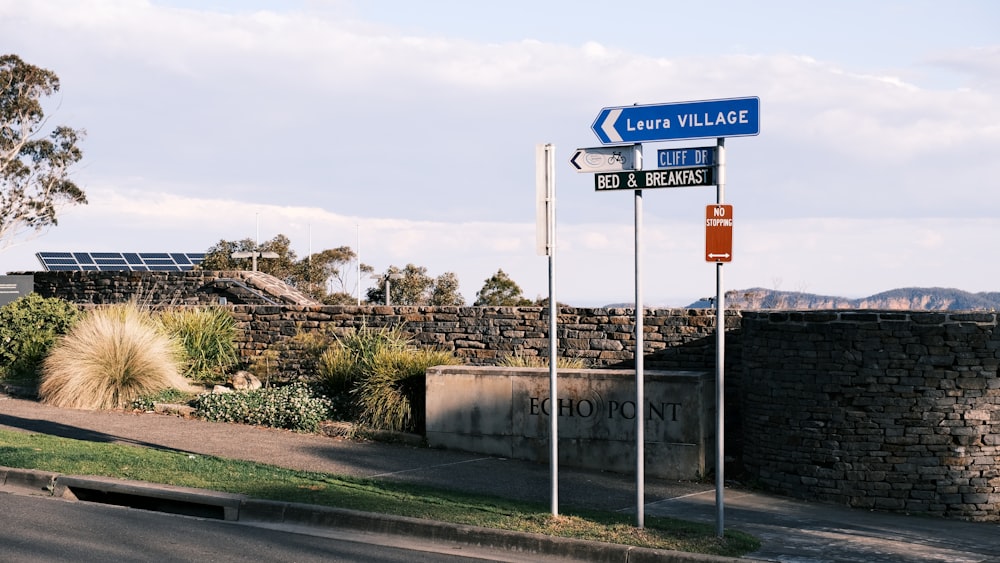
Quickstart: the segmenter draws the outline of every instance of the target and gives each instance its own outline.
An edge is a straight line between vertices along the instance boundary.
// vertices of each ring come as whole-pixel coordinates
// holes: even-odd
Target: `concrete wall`
[[[821,312],[743,312],[743,420],[745,468],[763,487],[786,494],[867,508],[905,511],[1000,522],[1000,338],[996,313],[965,313],[827,311]]]
[[[554,408],[549,399],[549,369],[524,369],[489,367],[444,366],[428,369],[426,383],[426,434],[428,445],[543,462],[550,460],[550,418],[553,411],[557,414],[560,464],[634,474],[636,465],[636,435],[635,370],[558,370],[558,402]],[[714,460],[714,373],[645,371],[643,418],[644,426],[645,474],[668,479],[697,479],[707,475]]]

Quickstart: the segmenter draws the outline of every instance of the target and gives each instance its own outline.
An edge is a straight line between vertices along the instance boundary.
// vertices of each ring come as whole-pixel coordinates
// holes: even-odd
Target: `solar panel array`
[[[137,253],[115,252],[37,252],[36,256],[46,271],[180,271],[191,270],[204,260],[206,253]]]

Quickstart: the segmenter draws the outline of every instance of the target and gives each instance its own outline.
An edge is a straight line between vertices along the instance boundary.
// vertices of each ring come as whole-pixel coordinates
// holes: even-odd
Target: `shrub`
[[[316,432],[321,422],[328,419],[331,404],[327,399],[314,395],[308,386],[300,382],[280,387],[269,387],[252,390],[213,394],[205,393],[198,396],[194,401],[195,415],[213,421],[239,423],[274,427],[306,432]]]
[[[177,370],[183,354],[178,343],[162,331],[148,310],[141,309],[133,302],[99,307],[90,311],[64,336],[57,340],[43,364],[39,395],[43,402],[61,407],[92,409],[124,408],[140,397],[172,387],[187,391],[192,389]]]
[[[216,383],[224,381],[226,372],[239,361],[236,344],[237,328],[235,319],[227,309],[220,307],[169,309],[160,313],[158,319],[166,331],[181,343],[186,353],[184,376],[196,381]]]
[[[362,377],[373,370],[376,356],[388,350],[404,351],[411,348],[410,340],[400,326],[376,328],[364,326],[360,329],[349,331],[335,339],[333,343],[319,357],[316,383],[325,394],[332,396],[349,392]]]
[[[370,371],[360,377],[352,390],[359,407],[358,422],[379,430],[422,432],[424,424],[425,375],[427,368],[438,365],[453,365],[459,363],[452,353],[439,350],[383,348],[374,354]]]
[[[415,348],[401,326],[373,328],[364,327],[336,337],[336,342],[321,355],[316,382],[317,387],[334,401],[346,417],[376,429],[396,431],[422,431],[424,419],[424,376],[427,368],[434,365],[454,364],[459,362],[450,352]]]
[[[79,319],[80,313],[76,306],[64,300],[56,298],[44,298],[36,293],[31,293],[0,308],[0,378],[22,380],[37,380],[42,362],[58,336],[65,334]]]

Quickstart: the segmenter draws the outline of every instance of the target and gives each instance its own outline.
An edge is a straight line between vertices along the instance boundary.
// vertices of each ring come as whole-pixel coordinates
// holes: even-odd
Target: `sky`
[[[900,287],[948,287],[971,291],[1000,291],[1000,260],[994,257],[1000,217],[1000,4],[992,1],[705,1],[635,0],[626,4],[590,1],[344,0],[287,1],[157,0],[0,0],[0,50],[58,74],[62,89],[43,101],[48,123],[86,130],[83,159],[71,172],[90,204],[61,209],[58,226],[0,252],[0,273],[41,270],[36,251],[203,252],[218,241],[288,236],[297,255],[348,245],[378,272],[412,263],[434,276],[453,271],[468,302],[499,268],[511,276],[530,299],[549,295],[549,259],[536,253],[535,150],[540,143],[555,145],[556,226],[555,299],[576,307],[635,302],[637,237],[641,242],[640,275],[644,306],[676,307],[716,293],[718,268],[705,260],[705,207],[718,201],[715,187],[644,189],[639,214],[632,191],[596,192],[593,174],[576,172],[569,161],[576,149],[602,146],[591,127],[603,107],[754,97],[760,99],[760,134],[726,139],[725,203],[733,205],[733,259],[722,268],[723,289],[764,288],[857,298]],[[715,139],[642,143],[646,169],[655,164],[657,149],[715,145]]]

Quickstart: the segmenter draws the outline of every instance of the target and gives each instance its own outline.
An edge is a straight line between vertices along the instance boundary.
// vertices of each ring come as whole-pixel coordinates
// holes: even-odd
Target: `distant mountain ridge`
[[[868,309],[901,310],[952,311],[958,310],[983,311],[1000,310],[1000,292],[986,292],[974,293],[952,288],[899,288],[856,299],[796,292],[757,288],[726,291],[726,308],[753,310],[758,309]],[[712,306],[712,298],[704,298],[692,304],[688,308],[704,308]]]

